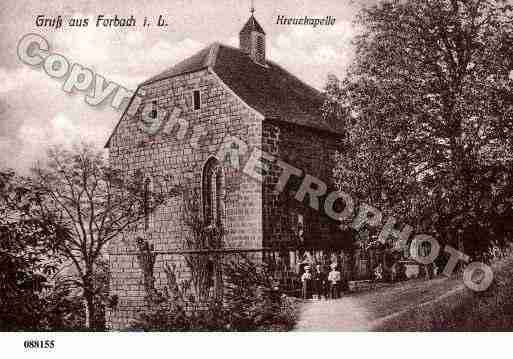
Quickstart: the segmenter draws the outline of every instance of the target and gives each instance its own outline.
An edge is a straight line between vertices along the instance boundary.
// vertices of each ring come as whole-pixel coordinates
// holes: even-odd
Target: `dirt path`
[[[300,312],[300,319],[294,330],[301,331],[368,331],[373,329],[386,318],[393,316],[409,308],[427,303],[436,300],[445,295],[462,287],[462,283],[457,279],[437,278],[429,281],[415,280],[404,282],[365,292],[348,294],[341,299],[333,300],[310,301],[303,303]]]
[[[304,303],[300,313],[300,320],[296,326],[295,330],[300,331],[366,331],[370,330],[370,317],[366,310],[356,304],[353,298],[345,297],[340,299],[315,301]]]

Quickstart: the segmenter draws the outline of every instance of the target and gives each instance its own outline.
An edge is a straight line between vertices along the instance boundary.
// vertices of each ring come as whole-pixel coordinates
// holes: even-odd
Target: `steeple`
[[[250,10],[251,15],[239,34],[239,46],[241,50],[249,54],[249,55],[255,62],[265,66],[266,65],[265,52],[266,48],[265,41],[265,32],[257,21],[254,16],[254,11],[253,2],[252,2]]]

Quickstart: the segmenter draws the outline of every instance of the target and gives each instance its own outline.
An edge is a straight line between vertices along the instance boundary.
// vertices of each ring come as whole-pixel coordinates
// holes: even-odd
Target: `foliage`
[[[224,272],[226,279],[225,309],[227,313],[230,329],[246,331],[253,330],[291,330],[295,325],[297,318],[296,306],[293,299],[287,297],[280,289],[271,275],[271,272],[267,266],[256,264],[254,260],[244,257],[240,257],[224,266]]]
[[[268,267],[258,263],[258,258],[249,258],[240,254],[231,255],[222,251],[224,234],[224,229],[221,223],[212,224],[205,222],[200,214],[199,201],[196,192],[189,190],[193,186],[182,186],[183,207],[182,216],[184,231],[183,253],[185,268],[178,267],[174,264],[165,266],[167,284],[161,293],[155,287],[154,267],[156,256],[151,245],[140,237],[137,242],[139,267],[142,268],[146,292],[147,306],[133,325],[133,329],[165,331],[192,331],[215,330],[219,331],[290,330],[296,322],[296,308],[292,300],[288,299],[275,285]]]
[[[177,268],[173,266],[166,266],[165,271],[167,283],[162,292],[155,291],[155,295],[151,297],[152,299],[136,321],[132,324],[132,329],[148,331],[202,331],[223,330],[225,326],[224,312],[220,306],[219,301],[211,299],[203,302],[198,301],[190,281],[184,280],[180,282],[177,278]]]
[[[86,327],[93,329],[101,328],[101,321],[97,324],[97,299],[105,297],[105,284],[100,284],[95,279],[105,246],[123,231],[143,226],[146,218],[163,200],[163,195],[150,192],[141,173],[131,174],[123,173],[117,169],[108,167],[103,155],[87,145],[80,145],[69,151],[56,148],[49,151],[47,162],[34,168],[34,190],[41,194],[41,208],[47,216],[56,218],[70,230],[70,234],[59,241],[57,249],[73,266],[74,284],[82,290],[82,296],[86,304]]]
[[[75,271],[71,270],[65,255],[61,255],[60,246],[71,234],[66,226],[43,207],[44,192],[39,191],[31,179],[17,176],[11,171],[0,172],[0,326],[0,330],[74,330],[82,328],[85,315],[83,301],[77,288]],[[106,263],[100,262],[93,277],[97,287],[102,287],[100,292],[105,294],[107,290],[107,270]],[[102,327],[102,303],[106,300],[98,296],[94,298],[98,316],[95,321]]]
[[[325,116],[337,116],[345,121],[347,131],[345,152],[339,155],[335,176],[339,187],[352,193],[359,201],[363,201],[416,227],[417,231],[433,233],[439,241],[457,246],[468,254],[478,257],[493,245],[503,246],[513,236],[513,99],[510,95],[513,88],[511,76],[513,32],[512,7],[501,0],[415,0],[399,1],[391,0],[361,10],[358,23],[363,32],[355,39],[356,60],[346,79],[340,81],[331,76],[326,89],[330,99],[325,108]]]
[[[513,292],[513,262],[510,249],[508,255],[504,258],[491,265],[494,273],[494,281],[489,289],[483,292],[475,292],[461,285],[460,289],[451,292],[436,300],[417,307],[410,308],[396,316],[388,319],[381,323],[377,330],[386,331],[497,331],[510,331],[513,320],[513,307],[511,303]]]
[[[223,276],[225,280],[225,286],[222,300],[214,295],[206,296],[198,296],[191,279],[181,279],[177,273],[184,273],[173,265],[166,265],[165,270],[167,284],[161,293],[151,286],[146,288],[150,300],[146,308],[132,325],[132,329],[150,331],[240,331],[263,330],[290,330],[296,322],[296,309],[294,303],[284,295],[276,288],[267,270],[251,261],[240,257],[237,261],[231,261],[223,265]],[[151,249],[140,242],[140,260],[147,260],[152,261]],[[148,262],[140,262],[141,267],[146,271],[145,278],[150,272]],[[154,283],[153,279],[144,283]]]
[[[51,281],[51,285],[43,293],[44,302],[42,303],[45,313],[44,320],[40,322],[37,330],[63,331],[80,330],[84,328],[84,324],[85,312],[82,298],[78,294],[75,287],[58,276]]]
[[[62,238],[67,236],[67,230],[51,217],[44,217],[39,210],[40,205],[38,193],[31,191],[29,180],[16,176],[14,172],[8,171],[0,173],[0,330],[35,330],[41,328],[48,316],[46,304],[45,292],[51,289],[50,278],[55,274],[62,259],[56,253],[56,243]]]
[[[206,222],[200,214],[200,203],[197,192],[188,190],[182,190],[183,202],[183,207],[181,213],[182,220],[185,225],[184,231],[183,242],[184,258],[188,269],[191,275],[191,283],[198,301],[217,300],[210,296],[218,297],[222,296],[222,279],[221,256],[215,252],[223,247],[224,232],[224,228],[221,223],[213,224]],[[208,255],[200,252],[213,251]],[[192,188],[190,185],[183,188]]]

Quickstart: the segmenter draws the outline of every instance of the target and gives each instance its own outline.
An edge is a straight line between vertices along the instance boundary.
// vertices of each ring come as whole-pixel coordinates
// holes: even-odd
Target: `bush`
[[[257,264],[245,258],[241,258],[223,265],[224,288],[222,300],[213,295],[206,299],[200,300],[194,291],[190,281],[178,281],[176,274],[176,268],[171,266],[165,268],[167,284],[162,292],[150,291],[148,295],[148,307],[131,326],[131,330],[158,331],[262,331],[266,330],[281,331],[292,329],[296,321],[296,306],[293,300],[289,299],[275,284],[265,266]]]
[[[244,257],[242,260],[231,262],[223,267],[226,276],[225,295],[225,308],[230,329],[239,331],[270,330],[278,331],[292,329],[297,320],[295,303],[283,293],[273,279],[266,265],[258,265]]]
[[[377,330],[392,331],[511,331],[513,322],[513,266],[513,256],[501,260],[492,265],[494,276],[493,284],[484,292],[474,292],[462,285],[458,288],[437,300],[425,304],[421,306],[409,309],[396,316],[385,321]]]

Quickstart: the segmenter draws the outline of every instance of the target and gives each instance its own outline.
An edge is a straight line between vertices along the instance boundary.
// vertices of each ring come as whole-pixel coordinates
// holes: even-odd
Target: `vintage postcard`
[[[0,332],[21,334],[20,351],[50,352],[59,346],[58,332],[78,332],[121,337],[129,333],[178,332],[308,332],[307,339],[317,332],[510,332],[513,325],[513,3],[502,0],[272,0],[68,1],[4,0],[0,12]]]

